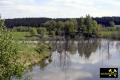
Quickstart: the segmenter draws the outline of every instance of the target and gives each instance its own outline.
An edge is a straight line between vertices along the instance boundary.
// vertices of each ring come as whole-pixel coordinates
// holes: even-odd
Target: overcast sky
[[[120,0],[0,0],[0,13],[2,16],[2,18],[13,18],[30,17],[45,17],[58,18],[62,17],[63,18],[73,17],[77,17],[86,16],[84,15],[89,14],[94,17],[99,16],[97,17],[106,16],[120,16]]]

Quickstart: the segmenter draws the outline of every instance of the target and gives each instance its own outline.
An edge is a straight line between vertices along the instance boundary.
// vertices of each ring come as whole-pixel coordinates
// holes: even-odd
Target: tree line
[[[54,37],[54,36],[58,36],[67,37],[73,38],[77,36],[80,37],[80,36],[87,37],[98,37],[99,35],[99,33],[101,29],[101,25],[97,23],[93,18],[88,15],[84,18],[80,18],[79,20],[73,19],[75,18],[71,19],[68,19],[63,21],[59,20],[57,21],[53,20],[49,20],[43,23],[41,27],[25,27],[23,26],[19,27],[15,27],[11,30],[14,30],[20,32],[30,32],[32,36],[39,34],[43,37],[44,36],[46,35]]]
[[[5,19],[5,26],[9,28],[15,27],[18,26],[30,26],[39,27],[43,25],[43,23],[44,23],[49,20],[61,21],[65,21],[71,19],[69,18],[59,18],[55,19],[49,18],[17,18],[15,19]],[[96,20],[97,23],[102,25],[105,26],[110,26],[110,22],[112,21],[113,22],[117,25],[120,25],[120,17],[99,17],[93,18],[92,16],[92,19]],[[74,18],[72,19],[76,19],[79,24],[79,20],[82,18]]]

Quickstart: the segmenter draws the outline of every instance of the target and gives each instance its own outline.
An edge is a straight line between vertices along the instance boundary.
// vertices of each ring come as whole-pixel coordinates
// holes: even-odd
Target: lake
[[[49,43],[53,46],[51,52],[50,51],[51,56],[43,61],[36,65],[33,65],[30,69],[26,70],[21,80],[101,80],[120,80],[120,75],[115,79],[105,78],[107,79],[102,78],[100,79],[100,68],[118,68],[118,69],[120,73],[120,41],[115,40],[97,39],[92,39],[88,40],[83,40],[75,41],[71,40],[67,41],[52,41]],[[12,80],[16,80],[18,79],[14,79]]]

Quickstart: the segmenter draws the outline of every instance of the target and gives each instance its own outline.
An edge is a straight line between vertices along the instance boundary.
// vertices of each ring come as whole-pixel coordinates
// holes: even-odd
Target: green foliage
[[[93,22],[92,18],[88,15],[87,17],[86,15],[85,21],[85,25],[86,29],[85,27],[85,32],[89,34],[92,34],[92,32],[94,25],[93,27]]]
[[[50,33],[51,30],[52,31],[56,31],[56,25],[57,25],[56,21],[52,20],[49,20],[51,21],[46,21],[48,22],[44,23],[44,25]]]
[[[30,32],[31,36],[35,36],[39,33],[37,33],[37,29],[35,28],[31,28]]]
[[[100,36],[104,38],[109,38],[116,39],[120,39],[120,26],[118,25],[114,25],[114,27],[103,27],[101,30],[101,31],[100,35],[101,34]]]
[[[40,35],[42,38],[47,36],[48,33],[47,32],[46,28],[42,27],[41,27],[37,29],[37,33],[40,34]]]
[[[15,27],[11,30],[18,32],[30,32],[31,31],[31,27],[21,26],[19,27]]]
[[[57,22],[57,27],[56,25],[57,29],[56,34],[59,35],[61,34],[64,29],[64,22],[60,21]]]
[[[76,19],[70,19],[71,23],[72,21],[74,25],[74,31],[76,32],[78,27],[78,23]]]
[[[120,36],[119,38],[120,32],[118,31],[102,31],[101,33],[101,37],[106,38],[116,38],[117,39],[118,38],[119,40]]]
[[[56,21],[52,20],[45,22],[44,25],[46,28],[49,34],[50,35],[54,36],[56,33],[57,29],[57,25]]]
[[[84,33],[83,32],[85,31],[85,27],[84,20],[85,22],[84,18],[80,18],[78,26],[78,32]]]
[[[17,72],[18,68],[19,67],[19,69],[23,67],[17,66],[19,65],[17,64],[21,65],[18,63],[16,61],[17,57],[15,56],[18,54],[18,50],[16,45],[17,45],[13,39],[13,38],[9,31],[8,32],[4,25],[4,21],[0,19],[0,80],[4,80],[8,79],[9,80],[12,75],[17,75],[17,73],[21,73],[23,71],[21,70],[22,71],[18,71]]]
[[[76,20],[76,19],[73,18],[69,19],[65,19],[64,21],[50,20],[44,23],[43,26],[45,27],[35,28],[27,27],[25,28],[21,27],[15,28],[15,30],[20,31],[30,31],[31,37],[28,38],[31,39],[38,39],[38,36],[35,36],[39,34],[41,38],[48,36],[53,37],[57,36],[58,38],[64,35],[64,34],[74,38],[75,36],[80,35],[78,36],[89,37],[101,37],[101,35],[104,35],[100,32],[103,31],[120,31],[120,29],[119,25],[115,25],[115,24],[112,20],[110,23],[112,27],[109,27],[105,28],[101,25],[100,25],[94,20],[93,19],[93,18],[88,15],[85,18],[81,17],[81,18]],[[23,34],[21,33],[21,35],[25,35]],[[20,35],[16,36],[19,37],[19,36]]]
[[[55,31],[50,31],[49,34],[51,37],[55,37]]]
[[[88,14],[86,17],[87,18],[81,18],[79,22],[78,31],[79,33],[80,31],[83,35],[84,36],[90,36],[88,37],[93,36],[99,36],[101,27],[101,25],[98,25],[96,21],[92,19]]]
[[[58,21],[57,24],[57,29],[63,30],[64,28],[64,22],[60,21]]]
[[[13,39],[18,40],[25,40],[27,36],[30,36],[30,33],[28,32],[21,32],[11,31],[10,33],[12,34],[13,38]]]
[[[102,26],[97,24],[98,23],[94,20],[93,22],[92,33],[93,34],[97,36],[100,36]]]
[[[69,20],[65,22],[65,28],[66,32],[71,33],[71,32],[75,32],[76,31],[76,27],[73,21],[71,20]]]
[[[80,18],[79,23],[79,25],[77,21],[77,20],[73,18],[65,21],[66,22],[59,21],[57,22],[53,20],[47,21],[48,22],[44,23],[44,25],[47,29],[47,30],[49,33],[49,35],[53,35],[54,32],[55,34],[56,35],[61,35],[61,33],[65,33],[65,34],[73,37],[77,34],[75,33],[78,32],[82,34],[84,35],[82,36],[90,36],[88,37],[95,36],[99,36],[100,35],[101,25],[98,25],[96,21],[92,19],[88,14],[85,18]]]
[[[40,54],[44,53],[44,51],[47,51],[48,52],[51,48],[49,44],[45,43],[39,42],[37,48],[34,50],[38,51],[36,52]]]

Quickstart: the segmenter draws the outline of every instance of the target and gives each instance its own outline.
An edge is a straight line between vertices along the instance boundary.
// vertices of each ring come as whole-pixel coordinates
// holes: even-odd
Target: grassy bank
[[[16,55],[15,53],[15,56],[11,58],[7,61],[10,65],[11,66],[5,67],[0,66],[0,80],[11,80],[10,78],[14,76],[15,77],[19,77],[17,78],[21,77],[26,69],[35,64],[37,64],[42,61],[43,61],[50,56],[50,50],[49,46],[50,48],[49,44],[44,43],[42,42],[38,42],[40,43],[39,45],[34,43],[26,43],[22,42],[18,42],[16,43],[18,50]],[[40,50],[40,52],[36,51],[39,50]],[[41,50],[42,48],[42,52]],[[46,46],[43,46],[44,45]]]
[[[18,57],[17,61],[21,63],[24,67],[26,67],[30,65],[35,64],[39,62],[50,55],[49,52],[50,51],[43,51],[40,53],[36,52],[37,44],[33,43],[19,43],[20,47],[19,45],[19,54],[17,55]],[[47,46],[48,46],[48,45],[47,44]]]
[[[27,36],[30,36],[30,33],[28,32],[22,32],[12,31],[11,34],[12,34],[14,39],[18,40],[22,40],[26,39]]]
[[[107,38],[116,39],[120,39],[120,32],[118,31],[102,31],[101,34],[101,36],[99,37],[103,38]]]
[[[17,56],[17,60],[16,61],[24,66],[25,68],[29,66],[30,65],[35,64],[41,61],[45,58],[49,56],[50,54],[49,53],[49,49],[48,48],[50,47],[49,44],[45,44],[44,42],[39,42],[43,44],[31,43],[25,43],[24,40],[28,40],[30,38],[34,38],[34,36],[30,37],[27,36],[31,36],[30,33],[31,32],[22,32],[12,31],[11,33],[15,41],[16,40],[17,41],[18,51],[19,53],[15,56]],[[36,50],[37,48],[42,49],[43,49],[39,54]],[[44,45],[46,46],[43,46]]]

